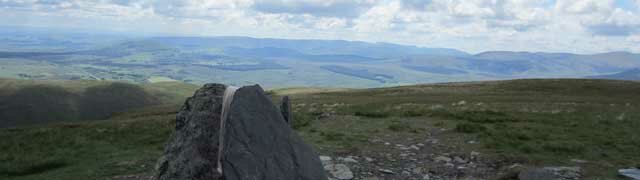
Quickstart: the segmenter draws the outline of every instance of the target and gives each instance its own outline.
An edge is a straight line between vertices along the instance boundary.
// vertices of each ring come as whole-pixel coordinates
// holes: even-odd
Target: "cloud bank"
[[[640,52],[640,0],[214,0],[183,0],[179,1],[163,0],[95,0],[91,1],[77,0],[0,0],[0,24],[14,26],[32,26],[162,34],[186,35],[221,36],[231,35],[260,37],[358,40],[374,42],[390,42],[430,47],[443,47],[456,48],[474,53],[494,50],[593,53],[608,51],[627,51]]]

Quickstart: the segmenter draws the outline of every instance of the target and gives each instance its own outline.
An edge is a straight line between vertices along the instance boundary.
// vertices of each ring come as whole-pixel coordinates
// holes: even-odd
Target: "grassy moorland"
[[[460,144],[462,148],[477,149],[500,158],[514,159],[526,164],[543,166],[548,165],[575,165],[575,160],[583,160],[589,163],[579,165],[584,167],[586,177],[615,177],[615,169],[640,165],[640,131],[640,108],[637,103],[640,102],[640,83],[627,81],[587,80],[568,79],[556,80],[544,80],[522,80],[468,83],[452,83],[332,92],[309,94],[292,94],[298,132],[321,151],[354,153],[368,151],[369,137],[380,137],[397,135],[403,138],[412,137],[420,138],[429,128],[440,127],[452,130],[450,135],[454,137],[478,141],[480,144]]]
[[[540,80],[503,81],[435,84],[371,89],[314,90],[301,88],[268,91],[276,99],[283,95],[291,95],[293,104],[295,128],[301,136],[323,154],[357,154],[374,150],[385,151],[370,144],[372,137],[382,137],[390,140],[422,137],[433,128],[442,129],[448,139],[442,139],[441,143],[465,142],[472,139],[478,143],[455,143],[457,148],[479,151],[490,158],[511,159],[531,166],[561,165],[576,165],[572,158],[587,161],[576,166],[584,167],[587,178],[615,178],[615,169],[639,165],[640,139],[640,105],[640,83],[628,81],[586,80],[569,79],[555,80]],[[124,175],[149,174],[162,151],[164,143],[173,130],[173,120],[176,110],[175,106],[155,106],[117,114],[109,120],[41,125],[33,127],[0,129],[0,175],[0,179],[116,179]]]

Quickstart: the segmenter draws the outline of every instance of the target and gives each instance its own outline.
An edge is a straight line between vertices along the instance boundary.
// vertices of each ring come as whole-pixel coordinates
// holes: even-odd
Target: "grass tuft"
[[[385,118],[390,116],[390,114],[386,112],[374,112],[358,111],[353,114],[356,116],[366,117],[373,118]]]
[[[455,129],[457,132],[466,133],[474,133],[481,132],[486,130],[486,127],[480,124],[474,123],[468,123],[464,122],[466,123],[461,123],[456,125]]]
[[[0,166],[0,178],[2,174],[3,175],[11,177],[17,176],[21,176],[37,174],[56,169],[61,168],[69,164],[59,159],[50,159],[48,160],[33,160],[25,161],[22,163],[12,165],[8,165],[4,164],[5,165]]]

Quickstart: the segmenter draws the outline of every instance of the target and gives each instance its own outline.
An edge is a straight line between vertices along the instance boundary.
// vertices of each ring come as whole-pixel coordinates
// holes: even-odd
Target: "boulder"
[[[178,114],[176,120],[175,132],[170,138],[165,148],[165,153],[158,163],[155,179],[162,180],[215,180],[274,179],[326,180],[327,178],[317,154],[292,130],[278,109],[273,104],[258,85],[241,87],[236,91],[228,108],[227,118],[221,128],[221,112],[224,92],[227,87],[221,84],[206,84],[187,100]],[[218,159],[220,154],[221,160],[218,166]]]

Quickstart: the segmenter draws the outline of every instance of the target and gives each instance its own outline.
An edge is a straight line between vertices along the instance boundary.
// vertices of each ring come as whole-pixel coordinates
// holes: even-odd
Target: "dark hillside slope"
[[[105,119],[113,115],[134,109],[162,105],[173,105],[181,103],[186,96],[182,95],[186,91],[191,91],[192,86],[179,83],[166,83],[150,84],[145,86],[116,82],[86,81],[60,81],[56,82],[11,80],[0,80],[0,84],[3,84],[0,95],[0,127],[5,127],[36,124],[41,123]]]
[[[141,87],[133,84],[117,83],[111,83],[113,84],[91,87],[86,89],[78,103],[79,105],[80,119],[104,119],[109,117],[115,113],[125,111],[130,109],[156,105],[160,103],[158,99],[152,96]]]
[[[76,105],[80,95],[68,91],[60,87],[43,85],[34,85],[21,88],[14,93],[0,99],[0,127],[22,124],[29,124],[49,122],[57,120],[77,120],[79,116]]]

